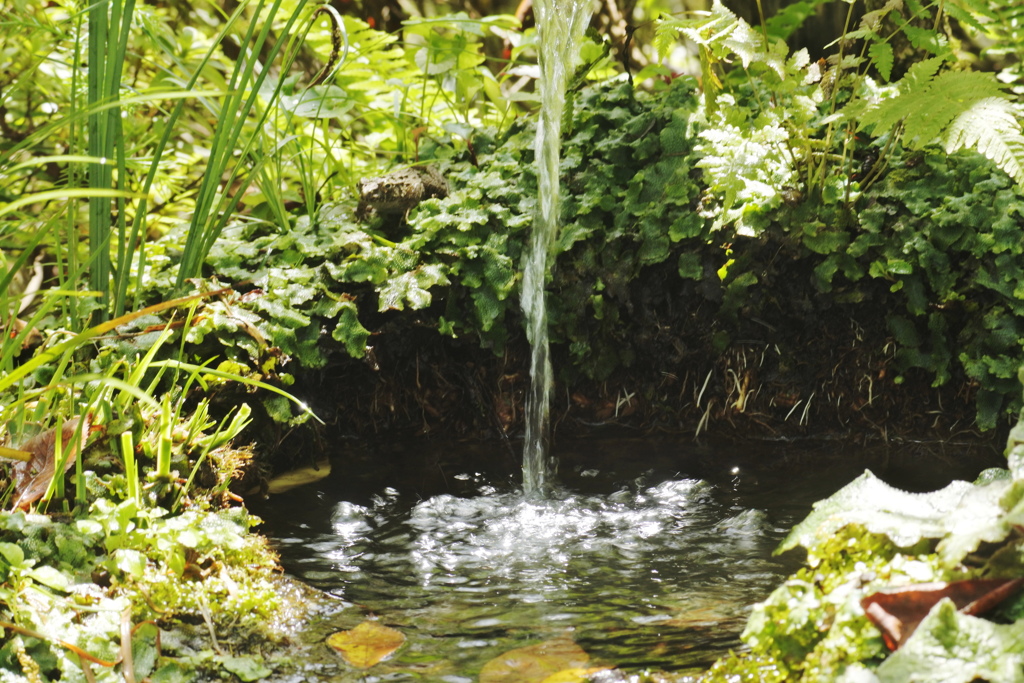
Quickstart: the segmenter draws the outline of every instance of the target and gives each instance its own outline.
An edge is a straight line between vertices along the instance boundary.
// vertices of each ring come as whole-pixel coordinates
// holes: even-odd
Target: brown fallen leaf
[[[907,640],[934,605],[944,598],[950,598],[959,611],[969,615],[979,615],[993,608],[1019,590],[1024,583],[1024,578],[1011,579],[979,579],[959,581],[948,583],[927,583],[880,591],[864,598],[860,603],[866,615],[881,632],[887,647],[891,650],[896,650]]]
[[[16,463],[11,470],[15,484],[13,509],[26,509],[44,495],[53,477],[55,464],[56,429],[49,429],[29,439],[20,445],[19,449],[31,453],[31,459]],[[64,469],[65,473],[74,463],[80,450],[84,446],[90,430],[90,419],[88,414],[80,431],[78,440],[74,440],[80,421],[77,417],[65,421],[62,426],[62,452],[66,455]]]
[[[351,630],[336,632],[327,638],[327,644],[338,652],[347,663],[357,668],[364,669],[372,667],[395,652],[405,642],[405,636],[398,630],[382,625],[375,621],[364,621]]]
[[[538,644],[514,649],[504,653],[486,663],[479,673],[479,683],[543,683],[549,678],[566,670],[583,668],[589,660],[589,655],[570,638],[565,635]]]

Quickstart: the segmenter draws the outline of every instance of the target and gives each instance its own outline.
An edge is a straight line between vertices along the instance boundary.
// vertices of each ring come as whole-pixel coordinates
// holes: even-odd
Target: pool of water
[[[911,490],[932,490],[955,478],[972,479],[982,468],[1000,464],[992,450],[930,446],[851,449],[837,443],[700,445],[675,440],[602,439],[559,444],[559,492],[547,499],[526,499],[520,492],[518,454],[508,445],[445,443],[345,443],[334,456],[329,478],[253,505],[287,572],[326,593],[320,618],[298,637],[312,646],[303,681],[475,681],[484,664],[508,650],[568,636],[591,656],[591,666],[606,665],[625,671],[697,672],[740,643],[738,639],[751,604],[762,599],[802,560],[798,552],[774,558],[771,551],[812,506],[868,468],[894,485]],[[404,633],[407,642],[392,658],[365,671],[350,668],[322,642],[330,632],[352,628],[369,617]]]

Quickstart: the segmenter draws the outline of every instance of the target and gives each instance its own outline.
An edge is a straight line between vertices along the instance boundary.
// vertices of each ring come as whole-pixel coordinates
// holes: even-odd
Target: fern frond
[[[883,100],[875,106],[862,113],[858,120],[860,129],[873,131],[874,135],[878,136],[893,129],[905,118],[913,114],[910,110],[941,67],[942,61],[938,57],[915,63],[897,85],[899,96]]]
[[[986,33],[996,40],[994,44],[984,50],[983,54],[993,56],[1017,55],[1019,61],[1024,52],[1024,4],[1020,4],[1017,0],[999,0],[992,3],[992,12],[996,15],[996,19],[986,26]]]
[[[900,95],[892,99],[886,100],[864,114],[861,120],[861,128],[871,128],[876,135],[891,130],[900,122],[904,122],[904,143],[911,148],[920,148],[936,140],[957,117],[971,109],[978,101],[988,98],[1007,98],[1002,88],[992,74],[966,71],[956,72],[944,72],[932,78],[925,80],[941,60],[937,58],[916,64],[899,84]]]
[[[899,83],[899,88],[901,93],[907,94],[917,89],[925,87],[931,82],[945,61],[943,57],[934,57],[913,64],[904,77]]]
[[[914,48],[921,52],[928,52],[934,55],[946,57],[952,56],[948,38],[939,32],[929,29],[916,27],[911,25],[903,26],[903,32]]]
[[[903,140],[907,148],[918,149],[937,141],[951,154],[961,149],[973,148],[993,162],[1019,184],[1024,187],[1024,135],[1009,97],[993,74],[969,71],[934,73],[941,59],[934,59],[915,65],[899,84],[899,95],[866,112],[860,119],[861,128],[869,128],[877,135],[893,130],[901,121],[904,125]]]
[[[984,21],[996,21],[998,17],[991,6],[989,0],[955,0],[944,5],[944,11],[960,23],[982,33],[987,31]]]
[[[765,29],[772,38],[785,40],[803,25],[808,18],[815,16],[820,5],[830,2],[830,0],[803,0],[785,5],[765,21]]]
[[[988,97],[975,102],[966,110],[955,117],[941,137],[948,154],[964,148],[974,148],[1014,179],[1019,185],[1024,186],[1024,136],[1011,103],[1002,97]]]
[[[700,46],[711,46],[723,36],[728,34],[740,19],[716,0],[710,12],[697,12],[697,18],[681,19],[669,16],[657,22],[653,44],[659,55],[665,56],[670,52],[679,36],[682,35]]]
[[[868,49],[868,54],[872,62],[884,80],[888,82],[890,79],[894,62],[894,54],[893,49],[890,43],[878,41],[880,42],[873,42]]]

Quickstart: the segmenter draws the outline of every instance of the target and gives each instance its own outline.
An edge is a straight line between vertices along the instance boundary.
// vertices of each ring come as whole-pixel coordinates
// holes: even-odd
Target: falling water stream
[[[531,346],[531,387],[526,403],[525,437],[523,456],[523,489],[527,496],[543,495],[549,487],[553,466],[548,446],[549,413],[552,373],[549,351],[545,294],[545,282],[558,229],[560,187],[559,168],[562,117],[565,101],[565,89],[577,59],[580,43],[590,18],[591,0],[535,0],[534,7],[539,36],[540,90],[541,106],[535,146],[538,169],[538,208],[529,249],[525,263],[522,288],[522,305],[527,321],[527,331]]]

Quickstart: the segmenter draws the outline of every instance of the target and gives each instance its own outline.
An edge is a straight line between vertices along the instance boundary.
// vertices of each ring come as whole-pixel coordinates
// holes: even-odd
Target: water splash
[[[526,403],[526,422],[523,461],[524,492],[529,496],[543,495],[549,488],[554,466],[548,455],[548,439],[552,370],[550,361],[545,293],[545,280],[557,231],[560,200],[559,167],[562,117],[565,101],[565,90],[577,58],[580,44],[591,14],[591,0],[535,0],[534,7],[539,36],[540,88],[541,106],[535,146],[538,169],[538,208],[524,269],[522,305],[527,322],[527,331],[531,346],[531,386]]]

